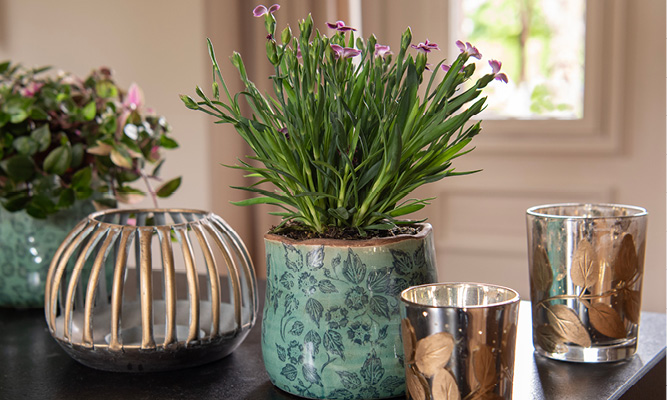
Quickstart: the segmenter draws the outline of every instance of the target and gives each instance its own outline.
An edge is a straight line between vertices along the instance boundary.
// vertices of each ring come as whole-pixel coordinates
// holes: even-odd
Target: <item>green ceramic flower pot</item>
[[[304,241],[294,241],[277,235],[267,234],[265,240],[267,259],[267,285],[262,327],[262,349],[264,362],[272,383],[282,390],[303,397],[321,399],[378,399],[405,395],[405,382],[403,350],[400,334],[399,293],[410,286],[436,282],[435,254],[431,226],[423,223],[419,234],[357,241],[313,239]]]
[[[45,219],[36,219],[28,215],[25,211],[11,213],[0,206],[0,307],[35,308],[40,308],[44,306],[44,296],[46,275],[51,261],[55,252],[70,230],[81,220],[95,210],[91,202],[83,202],[69,209],[50,216]]]

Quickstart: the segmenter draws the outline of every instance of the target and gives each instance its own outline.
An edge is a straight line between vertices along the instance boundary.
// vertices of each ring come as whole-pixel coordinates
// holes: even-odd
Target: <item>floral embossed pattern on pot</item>
[[[635,352],[640,312],[647,211],[639,207],[601,204],[561,204],[533,207],[527,211],[528,243],[535,346],[538,353],[548,357],[568,361],[591,362],[615,361],[629,357]]]
[[[265,236],[267,255],[267,287],[262,329],[262,349],[265,365],[273,384],[286,391],[308,398],[335,399],[372,399],[399,396],[405,392],[403,348],[400,336],[399,293],[410,286],[436,281],[434,250],[430,224],[423,224],[421,232],[413,236],[403,235],[395,237],[362,241],[325,240],[291,241],[280,236],[269,234]]]

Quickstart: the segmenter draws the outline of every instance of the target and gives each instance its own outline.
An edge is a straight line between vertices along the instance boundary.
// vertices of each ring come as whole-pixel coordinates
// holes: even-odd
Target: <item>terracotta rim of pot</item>
[[[297,240],[277,234],[267,233],[263,236],[265,240],[290,244],[307,245],[321,245],[337,247],[370,247],[389,244],[412,239],[417,240],[425,238],[432,230],[432,226],[428,223],[414,223],[415,226],[421,227],[420,231],[415,234],[401,234],[394,236],[359,240],[341,239],[316,238],[303,240]]]

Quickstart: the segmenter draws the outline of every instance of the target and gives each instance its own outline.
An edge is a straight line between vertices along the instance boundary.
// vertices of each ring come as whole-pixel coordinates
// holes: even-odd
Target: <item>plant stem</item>
[[[139,172],[147,187],[149,193],[152,199],[154,207],[158,209],[157,197],[155,192],[152,187],[148,178],[144,172],[143,171],[139,171]]]

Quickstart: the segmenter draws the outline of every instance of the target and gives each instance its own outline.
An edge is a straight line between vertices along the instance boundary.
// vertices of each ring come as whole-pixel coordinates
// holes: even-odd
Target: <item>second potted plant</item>
[[[219,122],[232,124],[253,150],[255,164],[243,162],[239,167],[258,179],[254,184],[240,188],[260,195],[235,204],[273,204],[284,221],[265,235],[267,272],[266,300],[262,325],[262,348],[265,365],[273,384],[288,392],[308,398],[344,399],[393,397],[405,393],[404,364],[398,313],[398,293],[409,286],[437,281],[431,225],[401,218],[423,208],[430,199],[404,199],[418,186],[450,176],[472,173],[454,171],[452,160],[473,150],[467,146],[482,127],[467,122],[482,110],[486,98],[479,98],[482,89],[494,79],[507,80],[497,61],[490,61],[491,70],[466,89],[459,90],[476,69],[470,58],[482,58],[475,46],[458,42],[461,52],[452,65],[427,63],[428,55],[439,47],[428,41],[413,45],[410,28],[402,35],[401,46],[395,56],[373,36],[365,40],[354,36],[354,29],[339,21],[328,24],[330,35],[314,30],[311,16],[299,22],[299,33],[294,36],[289,26],[277,34],[274,13],[280,6],[269,7],[259,6],[252,13],[263,18],[268,32],[266,44],[267,58],[275,68],[272,97],[263,95],[249,79],[240,54],[234,53],[231,59],[246,87],[242,94],[230,95],[209,40],[209,49],[215,79],[211,98],[197,86],[198,100],[181,95],[186,107],[215,116]],[[245,100],[251,106],[252,114],[243,116],[239,102]],[[426,96],[421,99],[417,89],[424,83]],[[271,183],[276,190],[266,190],[260,183]]]
[[[45,276],[55,251],[72,227],[97,207],[114,207],[119,203],[135,203],[146,196],[166,197],[179,187],[181,178],[176,178],[165,182],[157,177],[164,158],[160,150],[179,146],[169,134],[170,129],[165,119],[144,107],[141,89],[133,84],[126,93],[115,83],[108,68],[100,68],[83,79],[68,73],[49,75],[46,68],[30,69],[4,61],[0,66],[0,233],[0,306],[23,307],[43,307]],[[141,190],[134,184],[143,181],[147,189]]]

